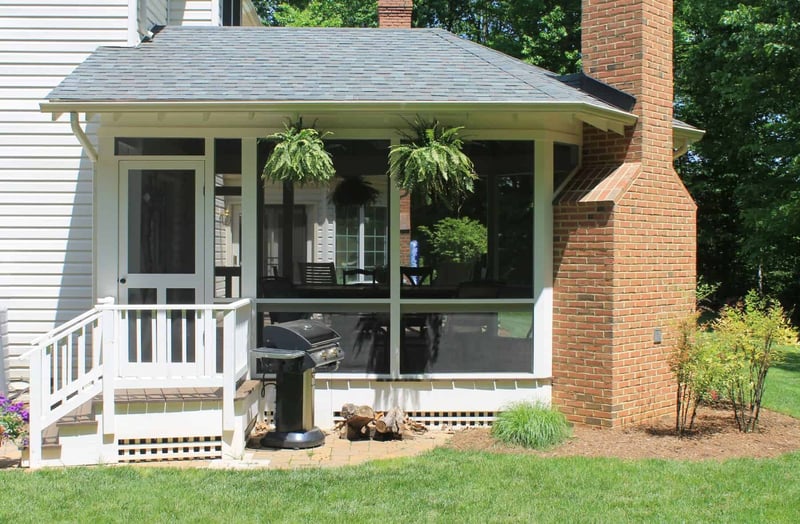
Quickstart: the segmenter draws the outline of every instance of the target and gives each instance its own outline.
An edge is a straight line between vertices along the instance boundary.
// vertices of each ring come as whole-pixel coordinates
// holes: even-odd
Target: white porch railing
[[[228,304],[198,305],[115,305],[112,299],[105,299],[91,310],[33,341],[34,347],[22,357],[30,360],[30,421],[29,454],[31,467],[37,467],[42,461],[42,433],[49,426],[65,415],[102,393],[103,411],[103,434],[114,434],[114,400],[116,389],[150,388],[207,387],[222,388],[222,433],[232,434],[234,427],[234,400],[237,382],[248,373],[248,350],[254,343],[250,327],[254,316],[253,300],[244,299]]]

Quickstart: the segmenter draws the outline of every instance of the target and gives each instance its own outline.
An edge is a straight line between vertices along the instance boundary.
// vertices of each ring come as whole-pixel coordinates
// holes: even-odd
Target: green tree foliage
[[[796,95],[800,80],[800,2],[793,0],[679,0],[675,3],[677,116],[706,130],[708,134],[681,163],[679,169],[698,204],[699,271],[710,280],[722,282],[722,296],[740,296],[752,286],[778,296],[788,303],[796,304],[800,288],[800,119],[800,98]]]
[[[577,72],[580,67],[580,0],[415,0],[412,24],[416,27],[440,27],[474,41],[558,73]],[[294,26],[363,27],[377,27],[377,0],[256,0],[255,5],[262,19],[268,25]]]
[[[435,223],[432,229],[420,225],[419,230],[426,238],[432,253],[439,261],[466,262],[473,262],[486,253],[488,248],[487,231],[486,227],[478,221],[466,217],[458,218],[446,217]]]
[[[415,0],[414,25],[421,27],[440,27],[469,39],[541,67],[560,73],[575,72],[579,70],[580,24],[580,0],[502,0],[498,1],[476,0]]]

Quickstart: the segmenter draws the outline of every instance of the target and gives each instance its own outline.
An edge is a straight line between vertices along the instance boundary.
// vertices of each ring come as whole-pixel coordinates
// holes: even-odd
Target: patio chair
[[[375,275],[375,271],[373,270],[358,268],[351,268],[347,269],[342,269],[342,285],[347,285],[347,276],[362,275],[368,278],[365,280],[371,281],[372,285],[376,283]]]
[[[300,277],[301,284],[337,284],[335,265],[333,262],[298,262]]]

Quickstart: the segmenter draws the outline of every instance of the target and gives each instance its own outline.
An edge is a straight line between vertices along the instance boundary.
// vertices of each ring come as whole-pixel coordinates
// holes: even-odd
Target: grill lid
[[[278,348],[286,350],[294,350],[307,351],[326,346],[336,344],[340,338],[339,334],[321,322],[314,320],[296,320],[287,322],[265,326],[263,331],[264,339],[264,346],[272,348]]]

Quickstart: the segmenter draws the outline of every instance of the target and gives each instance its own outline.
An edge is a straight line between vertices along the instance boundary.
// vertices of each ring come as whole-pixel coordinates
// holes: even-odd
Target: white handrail
[[[67,330],[72,326],[80,323],[93,314],[97,312],[97,306],[68,321],[52,329],[45,334],[39,336],[31,340],[30,344],[36,346],[40,345],[45,339],[52,338],[57,333]],[[16,358],[21,358],[29,353],[33,350],[30,350]],[[37,348],[33,348],[34,351]]]
[[[235,302],[229,303],[207,304],[136,304],[132,305],[128,304],[100,305],[95,308],[99,310],[130,311],[142,311],[140,310],[155,311],[186,310],[189,311],[214,310],[225,311],[238,309],[250,304],[252,299],[240,299]]]
[[[254,299],[241,299],[229,304],[116,305],[112,300],[103,300],[95,307],[42,336],[37,337],[37,345],[20,357],[29,359],[31,382],[31,467],[37,467],[41,462],[42,431],[69,411],[101,393],[104,414],[102,430],[105,435],[114,435],[115,389],[129,387],[181,387],[189,381],[223,387],[223,431],[226,435],[234,430],[234,401],[237,383],[247,372],[247,354],[250,338]],[[170,311],[183,311],[179,326],[185,344],[189,338],[185,319],[190,316],[197,324],[194,334],[194,362],[184,358],[176,360],[155,358],[156,354],[169,354],[168,336]],[[143,317],[149,325],[153,358],[144,360],[130,359],[128,351],[128,329],[138,329],[147,324],[140,321]],[[222,327],[223,370],[216,371],[217,330]],[[91,345],[92,364],[85,363],[88,340],[98,341]],[[141,335],[131,331],[139,343],[144,340]]]

